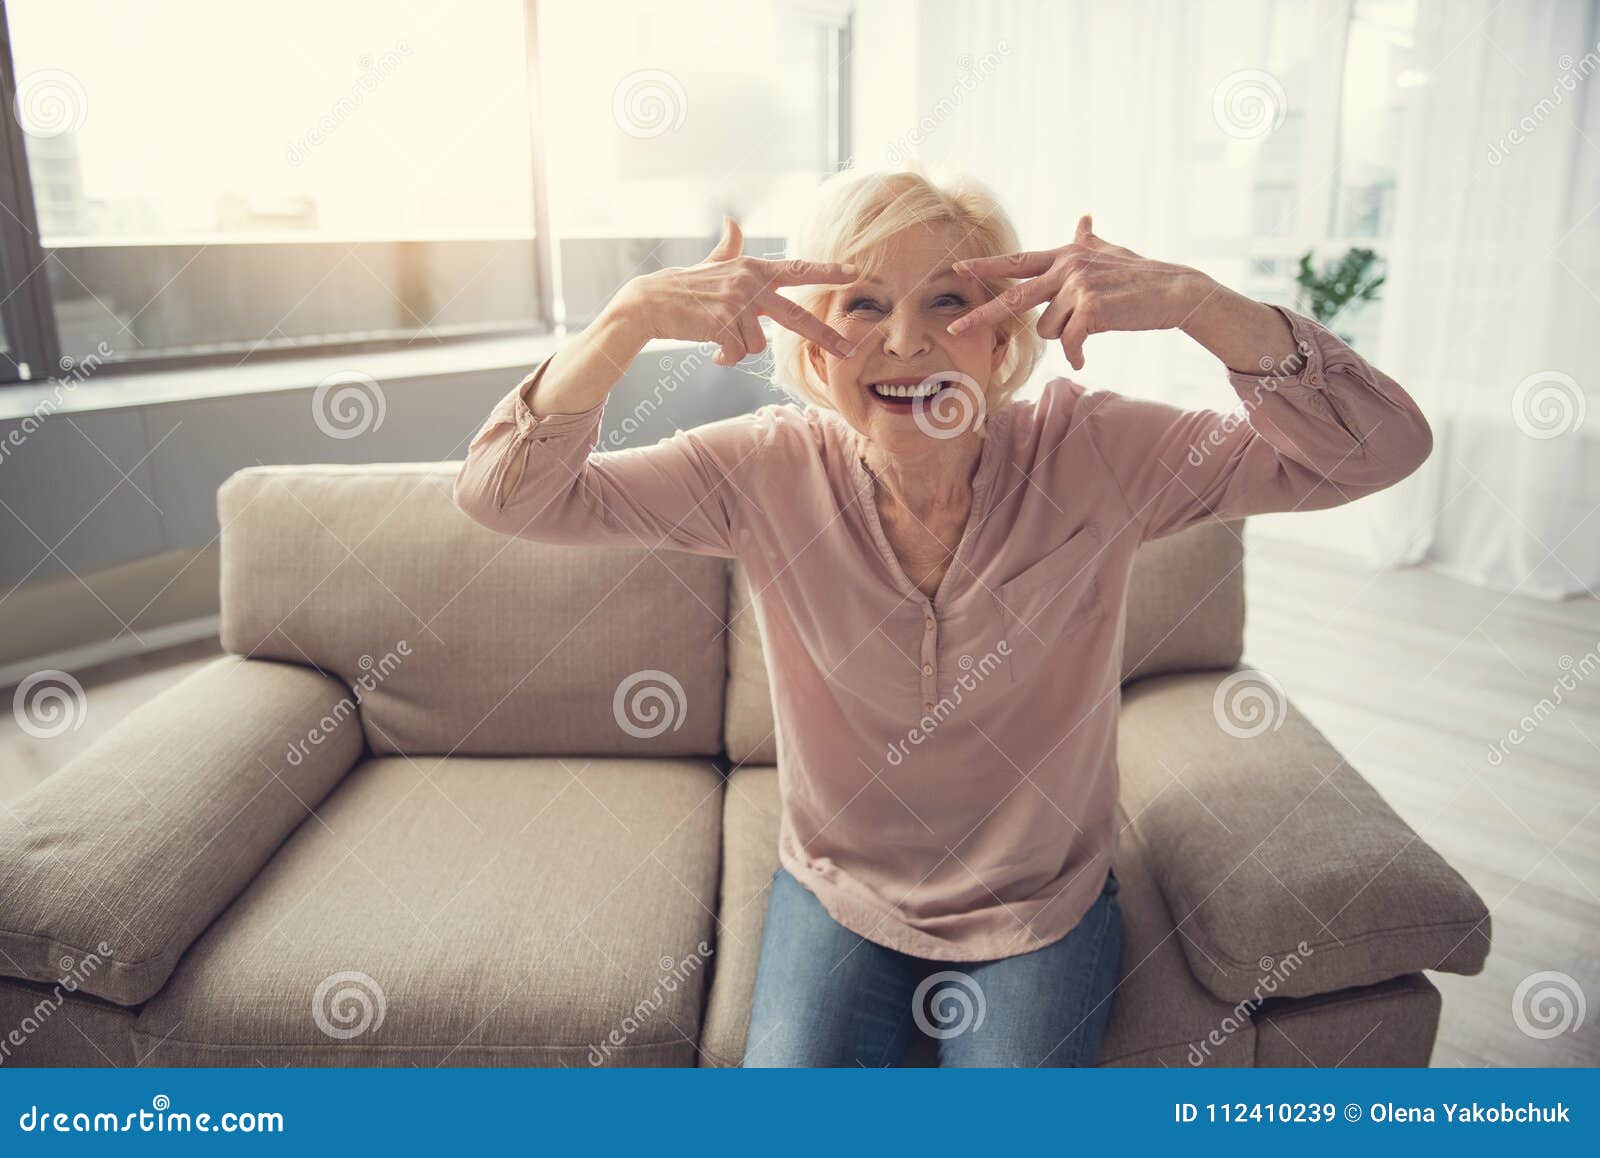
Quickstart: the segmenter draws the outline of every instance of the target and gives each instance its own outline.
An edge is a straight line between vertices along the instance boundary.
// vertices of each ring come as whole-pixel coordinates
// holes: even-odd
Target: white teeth
[[[935,380],[930,382],[910,385],[872,384],[871,389],[880,396],[906,398],[931,396],[947,383],[941,380]]]

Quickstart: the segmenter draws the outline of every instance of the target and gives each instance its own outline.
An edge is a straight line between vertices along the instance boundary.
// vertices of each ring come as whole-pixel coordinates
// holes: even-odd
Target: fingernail
[[[846,274],[852,276],[857,275],[859,271],[856,265],[844,262],[841,266],[841,271]]]

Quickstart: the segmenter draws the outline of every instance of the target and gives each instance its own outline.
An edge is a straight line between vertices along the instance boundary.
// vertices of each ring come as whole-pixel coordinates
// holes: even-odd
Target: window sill
[[[230,367],[212,366],[107,375],[97,381],[91,374],[79,380],[69,378],[0,386],[0,422],[53,415],[117,410],[240,395],[313,389],[332,374],[360,372],[379,382],[452,377],[471,372],[502,372],[512,379],[507,389],[565,341],[568,335],[554,333],[467,341],[411,349],[315,355],[298,358],[281,358]],[[645,351],[682,349],[694,343],[660,340],[650,342]]]

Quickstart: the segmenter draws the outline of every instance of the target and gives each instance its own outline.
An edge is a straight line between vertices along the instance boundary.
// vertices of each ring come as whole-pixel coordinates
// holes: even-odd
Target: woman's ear
[[[825,359],[822,349],[818,344],[808,339],[804,341],[805,355],[818,378],[824,382],[828,382],[828,376]]]
[[[995,344],[991,354],[992,362],[992,373],[998,373],[1007,353],[1010,344],[1005,333],[998,325],[995,329]]]

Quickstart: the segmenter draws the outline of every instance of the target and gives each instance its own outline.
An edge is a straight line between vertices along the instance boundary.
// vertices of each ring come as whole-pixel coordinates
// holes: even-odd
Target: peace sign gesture
[[[841,357],[851,351],[843,336],[792,300],[776,292],[778,287],[820,284],[844,285],[857,279],[857,270],[846,264],[799,260],[773,260],[744,255],[742,230],[732,217],[725,217],[722,237],[705,259],[692,267],[663,269],[632,279],[618,295],[619,304],[639,323],[642,338],[666,338],[717,343],[720,348],[713,362],[730,366],[767,348],[759,318],[765,316]]]
[[[1074,241],[1058,249],[955,261],[955,271],[979,278],[1005,277],[1023,279],[949,325],[953,335],[977,323],[993,324],[1048,301],[1035,327],[1038,334],[1047,340],[1059,340],[1072,368],[1084,368],[1083,345],[1089,335],[1101,332],[1169,329],[1180,326],[1209,292],[1212,280],[1193,268],[1151,260],[1095,236],[1090,214],[1079,220]]]

